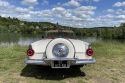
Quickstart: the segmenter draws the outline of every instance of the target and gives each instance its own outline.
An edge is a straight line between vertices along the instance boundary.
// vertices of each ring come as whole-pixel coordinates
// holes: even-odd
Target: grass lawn
[[[97,42],[92,44],[92,46],[95,52],[94,57],[97,61],[96,64],[93,64],[82,67],[79,71],[79,69],[52,69],[46,67],[36,66],[26,66],[24,63],[25,54],[27,47],[18,46],[18,45],[13,46],[9,47],[4,47],[0,46],[0,83],[60,83],[58,82],[63,83],[124,83],[125,81],[125,43],[115,42],[107,41],[103,42]]]

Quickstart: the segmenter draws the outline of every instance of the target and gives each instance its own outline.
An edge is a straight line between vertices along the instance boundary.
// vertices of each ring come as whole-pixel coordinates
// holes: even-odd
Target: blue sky
[[[42,22],[50,22],[55,23],[57,22],[62,25],[77,27],[81,28],[86,27],[92,27],[111,26],[119,26],[121,22],[122,23],[125,22],[125,0],[0,0],[0,16],[5,17],[13,17],[17,18],[21,20],[29,21]]]

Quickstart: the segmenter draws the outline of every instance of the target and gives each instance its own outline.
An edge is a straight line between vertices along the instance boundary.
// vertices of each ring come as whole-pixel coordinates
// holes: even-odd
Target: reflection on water
[[[8,33],[6,34],[0,34],[0,46],[10,46],[17,45],[26,46],[35,41],[42,39],[42,36],[40,35],[27,35],[13,34]]]
[[[21,37],[22,38],[19,38],[18,42],[15,43],[22,46],[26,46],[33,42],[37,41],[43,38],[39,37],[35,37],[37,38],[32,37],[28,38],[29,37],[25,38]]]
[[[17,45],[26,46],[33,42],[37,41],[42,39],[42,35],[27,35],[13,34],[8,33],[6,34],[0,34],[0,46],[10,46]],[[95,41],[100,40],[94,37],[89,37],[85,38],[81,37],[79,39],[84,41],[87,42],[92,43],[93,42],[97,42]]]

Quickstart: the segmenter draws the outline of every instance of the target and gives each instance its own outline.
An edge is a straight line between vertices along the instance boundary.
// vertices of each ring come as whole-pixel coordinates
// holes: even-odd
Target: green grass
[[[122,43],[114,41],[100,41],[102,42],[97,42],[92,44],[92,46],[94,50],[94,59],[95,57],[97,61],[96,64],[93,64],[82,67],[80,70],[75,68],[76,69],[53,69],[53,70],[47,67],[35,66],[26,66],[24,63],[25,54],[27,47],[18,46],[18,45],[13,46],[9,47],[4,47],[0,46],[0,83],[60,83],[58,82],[63,83],[124,83],[125,79],[125,43]]]

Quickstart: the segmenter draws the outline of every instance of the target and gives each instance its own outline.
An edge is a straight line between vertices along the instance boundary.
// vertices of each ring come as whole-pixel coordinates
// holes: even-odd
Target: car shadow
[[[84,77],[86,74],[79,69],[81,68],[77,68],[73,67],[75,68],[65,69],[51,69],[50,67],[46,67],[34,65],[28,65],[23,68],[25,69],[22,69],[22,71],[20,75],[26,77],[33,77],[37,79],[53,80],[60,80],[71,77],[82,77],[80,76]]]

